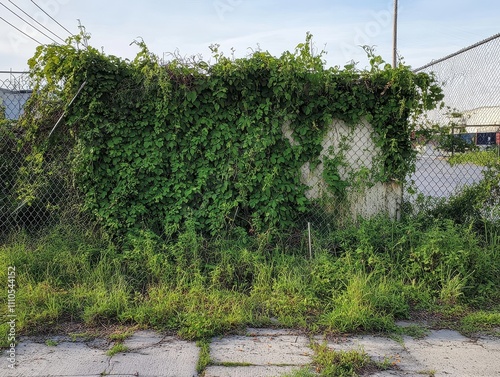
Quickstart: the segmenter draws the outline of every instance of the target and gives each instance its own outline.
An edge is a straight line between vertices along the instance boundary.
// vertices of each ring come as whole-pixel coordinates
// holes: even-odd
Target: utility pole
[[[393,59],[392,64],[393,68],[396,68],[397,62],[397,26],[398,6],[398,0],[394,0],[394,5],[393,26]]]

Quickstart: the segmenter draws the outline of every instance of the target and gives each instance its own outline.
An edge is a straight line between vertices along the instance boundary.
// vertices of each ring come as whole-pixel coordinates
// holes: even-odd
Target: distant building
[[[462,112],[462,117],[461,122],[465,129],[465,133],[471,136],[477,145],[500,145],[500,106],[491,106],[489,107],[482,107]]]
[[[5,117],[10,120],[16,120],[22,115],[24,106],[27,101],[31,95],[32,90],[12,90],[4,88],[0,88],[0,104],[5,110]]]

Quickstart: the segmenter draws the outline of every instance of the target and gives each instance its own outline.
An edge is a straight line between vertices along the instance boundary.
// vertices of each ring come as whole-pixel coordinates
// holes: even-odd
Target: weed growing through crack
[[[379,370],[379,366],[362,350],[337,351],[330,348],[325,343],[321,345],[314,343],[312,347],[315,352],[313,359],[313,363],[316,368],[316,372],[321,376],[336,377],[346,377],[359,376],[365,373],[371,372]]]
[[[133,332],[131,331],[126,331],[122,332],[117,332],[109,335],[108,337],[111,341],[122,342],[127,339],[133,335]]]
[[[312,367],[305,367],[298,369],[291,371],[291,372],[284,375],[281,377],[315,377],[317,376],[316,372],[315,374],[311,368]]]
[[[421,339],[428,335],[429,333],[429,329],[421,325],[415,324],[410,324],[412,325],[401,327],[399,328],[399,332],[400,334],[409,336],[415,339]]]
[[[197,348],[198,346],[200,350],[198,359],[196,367],[196,370],[199,375],[203,375],[202,374],[205,370],[211,363],[210,352],[210,340],[208,339],[201,339],[196,342]]]
[[[81,341],[87,341],[92,339],[95,338],[95,335],[88,332],[85,332],[81,333],[70,333],[68,334],[72,342]]]
[[[127,347],[121,343],[116,343],[113,347],[106,352],[106,355],[111,357],[118,353],[128,352],[126,351],[128,351],[128,347]]]

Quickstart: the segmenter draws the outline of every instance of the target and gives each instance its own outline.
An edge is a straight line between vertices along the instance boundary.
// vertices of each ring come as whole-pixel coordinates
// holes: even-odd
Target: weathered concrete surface
[[[55,346],[48,346],[43,343],[37,343],[30,341],[24,341],[16,347],[16,365],[15,369],[8,368],[8,361],[3,352],[0,367],[0,376],[30,376],[72,376],[76,375],[89,376],[100,376],[108,367],[110,358],[106,356],[105,351],[97,349],[93,349],[84,343],[78,342],[63,342]]]
[[[295,369],[299,369],[299,367],[293,366],[245,366],[233,367],[215,366],[211,366],[206,369],[204,377],[269,377],[282,376],[293,371]]]
[[[210,350],[212,361],[216,363],[246,363],[254,365],[305,365],[311,362],[312,351],[309,347],[310,341],[306,336],[301,335],[289,334],[281,335],[277,332],[275,335],[258,333],[253,333],[249,331],[250,336],[230,336],[213,340],[210,346]]]
[[[372,137],[374,132],[373,128],[365,119],[355,126],[348,125],[343,121],[335,119],[330,125],[321,143],[322,149],[318,157],[319,164],[307,162],[300,169],[301,182],[308,186],[305,196],[309,199],[318,199],[331,195],[324,177],[325,166],[324,161],[336,158],[343,162],[337,166],[341,180],[356,184],[347,190],[347,200],[349,204],[350,214],[354,219],[358,216],[370,217],[382,213],[386,213],[392,218],[398,218],[402,195],[402,188],[400,184],[395,182],[389,183],[372,182],[367,173],[373,169],[382,151],[376,145]],[[292,146],[300,145],[294,137],[293,131],[289,122],[282,125],[282,133]],[[327,212],[333,209],[325,206]]]
[[[310,342],[309,338],[303,335],[286,330],[254,329],[248,329],[246,336],[232,336],[213,339],[210,348],[211,359],[214,364],[223,364],[209,367],[206,371],[205,377],[270,377],[283,375],[310,363],[311,363],[313,353],[309,346]]]
[[[462,336],[456,332],[448,330],[433,331],[425,338],[421,340],[415,340],[411,338],[405,338],[405,346],[409,353],[421,364],[426,365],[426,369],[435,371],[435,376],[450,376],[491,377],[500,376],[500,350],[498,347],[500,343],[497,338],[495,344],[487,340],[480,339],[473,340]]]
[[[19,377],[30,376],[62,376],[66,377],[77,376],[99,376],[111,374],[115,376],[168,377],[189,377],[196,376],[196,367],[199,351],[194,342],[186,342],[173,337],[165,337],[150,331],[141,331],[136,333],[130,338],[125,340],[124,345],[129,349],[125,352],[116,354],[110,357],[106,355],[107,350],[112,347],[113,343],[95,341],[89,342],[79,342],[64,341],[55,346],[48,346],[44,343],[39,343],[29,340],[24,340],[16,347],[17,367],[13,370],[8,367],[7,357],[2,357],[0,376]],[[92,348],[98,343],[99,348]]]
[[[500,338],[484,338],[472,339],[464,337],[455,331],[447,330],[431,330],[428,335],[422,339],[415,339],[405,336],[401,343],[388,338],[368,335],[334,339],[327,342],[328,346],[333,349],[345,351],[355,349],[364,351],[375,361],[380,362],[387,361],[391,363],[395,369],[376,373],[372,376],[434,376],[487,377],[500,376]],[[321,342],[322,338],[316,336],[315,341]]]
[[[109,363],[109,368],[105,371],[109,374],[115,374],[132,375],[154,377],[162,376],[169,377],[189,377],[196,376],[196,366],[199,354],[199,350],[195,343],[180,340],[174,337],[164,337],[149,331],[136,332],[131,338],[125,340],[124,345],[129,349],[124,353],[120,353],[113,356]]]
[[[500,337],[467,338],[454,331],[446,330],[431,330],[422,340],[405,336],[397,341],[388,337],[371,335],[342,337],[325,339],[322,335],[311,338],[292,330],[248,329],[245,335],[233,335],[213,339],[210,348],[211,363],[205,371],[205,377],[262,377],[281,376],[311,363],[313,352],[309,346],[311,341],[321,343],[325,341],[330,348],[337,350],[364,350],[374,361],[392,364],[391,370],[375,372],[372,376],[381,377],[408,376],[500,377]],[[196,365],[200,354],[195,342],[187,342],[171,336],[166,336],[150,331],[138,331],[123,343],[129,350],[110,357],[106,353],[114,344],[103,338],[93,340],[72,342],[68,337],[24,338],[16,348],[17,367],[13,370],[8,368],[7,351],[2,352],[0,363],[0,376],[21,377],[33,376],[96,377],[106,374],[118,376],[161,377],[196,377]],[[48,339],[58,341],[58,346],[49,346],[44,343]]]

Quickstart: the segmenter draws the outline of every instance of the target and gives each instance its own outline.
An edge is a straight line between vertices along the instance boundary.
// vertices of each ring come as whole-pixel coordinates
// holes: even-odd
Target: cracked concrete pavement
[[[328,339],[321,336],[310,336],[291,330],[269,329],[250,329],[243,335],[230,335],[213,338],[210,345],[210,363],[203,372],[204,377],[262,377],[281,376],[311,364],[313,353],[310,342],[327,343],[330,348],[337,350],[364,350],[374,361],[391,363],[393,368],[371,374],[378,377],[399,376],[469,376],[500,377],[500,338],[483,336],[469,339],[452,330],[430,330],[424,338],[416,339],[406,336],[394,339],[385,336],[367,335],[348,336]],[[200,352],[195,342],[185,341],[173,336],[165,336],[152,331],[137,331],[122,343],[128,349],[108,357],[107,352],[114,344],[101,338],[91,340],[75,339],[65,336],[38,338],[22,338],[16,349],[16,364],[14,369],[9,368],[8,350],[3,350],[0,362],[0,376],[19,377],[43,376],[60,377],[90,377],[97,376],[186,377],[198,376],[196,369]]]

